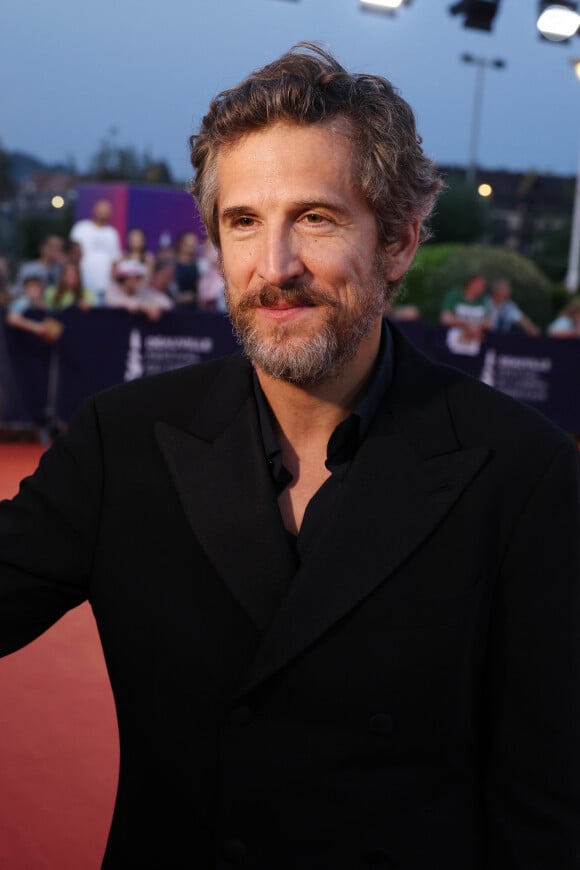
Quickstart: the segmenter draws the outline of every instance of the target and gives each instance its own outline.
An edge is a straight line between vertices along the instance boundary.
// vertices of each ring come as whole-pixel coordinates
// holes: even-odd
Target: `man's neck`
[[[380,319],[362,342],[354,359],[335,375],[330,375],[322,382],[312,385],[300,386],[273,378],[258,369],[256,371],[260,384],[273,413],[279,436],[299,453],[304,449],[326,448],[329,439],[336,426],[350,414],[369,379],[378,355],[380,345],[381,325]]]
[[[360,397],[372,373],[380,349],[381,323],[379,319],[371,332],[362,342],[354,359],[339,372],[318,384],[307,386],[299,386],[272,378],[257,370],[259,382],[273,413],[283,464],[291,476],[291,482],[278,497],[278,503],[285,528],[296,536],[299,532],[307,506],[314,495],[331,475],[326,465],[328,442],[337,425],[348,416]]]

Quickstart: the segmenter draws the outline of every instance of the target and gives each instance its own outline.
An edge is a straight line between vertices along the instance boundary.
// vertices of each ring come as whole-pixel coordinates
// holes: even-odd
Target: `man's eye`
[[[328,223],[328,218],[324,216],[317,213],[308,213],[304,216],[306,223],[316,225]]]
[[[242,216],[237,219],[235,223],[236,226],[244,228],[245,227],[251,227],[254,223],[254,219],[250,217],[246,216]]]

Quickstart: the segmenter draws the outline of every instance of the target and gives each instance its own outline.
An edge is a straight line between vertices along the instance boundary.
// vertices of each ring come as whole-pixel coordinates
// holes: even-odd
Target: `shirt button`
[[[247,725],[253,720],[253,713],[251,707],[244,705],[242,705],[235,708],[230,715],[230,724],[235,727],[239,727]]]
[[[233,838],[224,842],[222,846],[222,855],[225,860],[233,864],[239,864],[243,862],[247,854],[247,848],[244,842],[239,839]]]
[[[393,721],[391,715],[384,713],[379,713],[370,717],[369,722],[369,727],[371,732],[378,735],[385,735],[391,733],[393,729]]]

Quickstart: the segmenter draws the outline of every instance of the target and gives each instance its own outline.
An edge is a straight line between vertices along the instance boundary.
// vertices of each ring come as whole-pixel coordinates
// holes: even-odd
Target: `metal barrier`
[[[120,310],[98,309],[87,311],[69,308],[57,316],[64,326],[64,332],[56,345],[49,345],[37,337],[5,325],[0,311],[0,423],[52,428],[69,421],[81,401],[89,395],[124,381],[211,359],[236,350],[237,344],[226,316],[181,308],[167,313],[154,323],[145,317]],[[397,327],[431,358],[454,366],[536,408],[569,432],[580,432],[580,342],[514,334],[489,333],[481,346],[462,346],[453,330],[430,326],[422,321],[398,322]],[[42,317],[41,311],[32,316]]]

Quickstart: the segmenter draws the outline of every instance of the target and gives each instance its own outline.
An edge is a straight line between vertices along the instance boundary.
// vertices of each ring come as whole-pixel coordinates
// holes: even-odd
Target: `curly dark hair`
[[[196,174],[189,187],[196,199],[211,240],[219,248],[218,216],[217,212],[218,182],[216,164],[219,151],[234,144],[245,134],[262,129],[277,122],[288,122],[303,125],[324,123],[344,118],[354,146],[354,169],[361,192],[376,215],[380,240],[385,244],[397,240],[412,220],[420,219],[422,226],[422,241],[429,235],[424,223],[429,216],[442,183],[432,161],[425,156],[416,127],[413,111],[388,80],[378,76],[348,73],[333,56],[315,43],[301,42],[279,58],[249,76],[237,86],[222,92],[214,98],[197,134],[190,137],[191,162]]]

